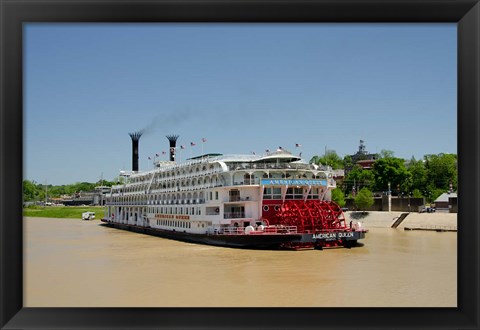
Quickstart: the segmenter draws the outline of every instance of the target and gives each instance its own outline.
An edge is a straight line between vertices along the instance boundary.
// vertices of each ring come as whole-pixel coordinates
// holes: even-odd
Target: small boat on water
[[[177,136],[166,136],[170,141],[170,161],[156,161],[154,169],[146,171],[138,171],[138,143],[141,133],[131,134],[133,144],[132,171],[121,171],[122,183],[112,187],[106,198],[104,223],[112,227],[189,242],[230,247],[260,249],[320,249],[328,247],[354,247],[358,240],[365,238],[366,229],[346,223],[343,211],[337,204],[331,201],[331,190],[337,187],[330,168],[304,162],[300,157],[282,149],[260,155],[239,155],[205,154],[179,163],[175,161],[176,142]]]

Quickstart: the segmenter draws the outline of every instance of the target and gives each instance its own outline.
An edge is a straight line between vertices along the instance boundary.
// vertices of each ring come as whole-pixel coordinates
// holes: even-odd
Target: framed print
[[[36,1],[1,0],[0,231],[1,233],[0,325],[2,329],[35,328],[246,328],[246,329],[281,328],[294,329],[312,328],[478,328],[480,8],[478,1],[168,1],[168,0],[126,1],[86,0],[85,1]],[[62,169],[55,174],[59,179],[63,174],[67,179],[77,167],[86,166],[75,162],[66,149],[75,149],[92,130],[99,130],[98,142],[88,148],[91,155],[85,154],[85,158],[98,156],[120,129],[126,137],[127,129],[132,140],[132,172],[138,172],[138,167],[147,168],[182,158],[194,162],[204,157],[219,157],[207,145],[214,142],[205,136],[175,144],[180,133],[170,128],[193,119],[203,124],[206,134],[219,124],[212,119],[227,115],[221,124],[227,128],[223,134],[235,140],[248,139],[242,132],[248,131],[253,122],[262,123],[252,136],[260,144],[264,135],[271,134],[269,125],[284,123],[273,118],[285,117],[289,130],[301,132],[302,119],[310,114],[296,110],[287,115],[278,104],[273,106],[266,99],[284,98],[283,103],[292,102],[290,109],[309,104],[309,84],[319,83],[305,77],[324,74],[335,79],[337,75],[344,75],[342,88],[330,93],[337,93],[337,96],[362,100],[359,95],[367,90],[360,85],[349,84],[349,70],[356,70],[345,63],[344,72],[330,72],[326,66],[319,72],[311,64],[314,60],[309,58],[304,63],[294,57],[314,46],[308,44],[308,38],[301,38],[319,31],[308,27],[329,26],[334,30],[342,26],[356,27],[357,32],[374,23],[401,29],[409,25],[425,28],[439,23],[449,23],[452,46],[456,41],[456,55],[453,50],[449,59],[458,66],[450,68],[451,77],[457,69],[456,119],[453,115],[445,119],[456,123],[449,126],[457,134],[456,151],[458,153],[458,234],[454,244],[457,251],[457,306],[402,306],[402,309],[393,303],[362,305],[358,295],[379,296],[361,283],[368,273],[353,267],[359,282],[338,287],[343,299],[335,299],[333,290],[316,291],[309,296],[324,294],[326,303],[321,306],[298,303],[284,306],[282,304],[270,304],[261,289],[261,276],[240,274],[235,280],[242,283],[242,290],[227,291],[228,284],[213,285],[207,281],[183,284],[189,291],[169,287],[167,282],[161,291],[149,295],[147,291],[130,293],[136,307],[110,303],[124,298],[117,291],[131,289],[131,277],[97,293],[111,296],[91,297],[101,303],[85,306],[85,297],[69,297],[80,302],[76,306],[33,302],[26,291],[26,283],[30,285],[32,277],[25,278],[26,262],[33,259],[25,254],[28,243],[23,220],[23,182],[26,172],[32,171],[25,165],[34,163],[41,174],[41,162],[29,163],[24,148],[30,148],[29,131],[50,130],[48,122],[56,122],[59,133],[56,142],[38,139],[34,147],[39,154],[52,155],[58,151],[59,157],[56,162]],[[152,68],[150,63],[136,69],[144,71],[147,80],[161,79],[162,75],[179,78],[155,87],[168,93],[176,93],[177,99],[192,99],[178,107],[158,97],[148,101],[149,103],[139,103],[141,95],[157,93],[136,79],[136,73],[129,69],[143,60],[147,62],[146,49],[138,41],[137,29],[153,26],[171,29],[165,34],[163,48],[154,48],[157,56],[162,58],[162,71]],[[266,169],[266,177],[254,177],[253,172],[231,177],[231,185],[238,187],[257,178],[268,200],[282,195],[295,200],[296,194],[306,201],[311,191],[321,194],[315,186],[322,186],[324,178],[307,175],[292,178],[287,176],[275,178],[274,184]],[[193,189],[192,196],[182,196],[183,182],[165,205],[165,218],[148,219],[159,226],[172,226],[185,232],[191,228],[184,220],[200,214],[196,206],[199,200],[217,200],[222,187],[208,197]],[[116,97],[111,86],[137,85],[137,88],[125,89],[122,97],[125,107],[172,107],[172,113],[162,118],[155,117],[148,126],[139,109],[134,118],[123,112],[118,103],[110,102],[117,108],[112,112],[87,110],[88,105],[108,106],[108,99]],[[143,155],[138,161],[138,142],[142,134],[156,125],[161,126],[170,144],[154,151],[151,156],[154,160]],[[224,197],[230,202],[228,210],[214,205],[203,210],[213,216],[225,211],[223,221],[227,215],[238,219],[246,218],[244,206],[255,200],[250,196],[241,195],[238,188]],[[45,103],[44,112],[32,120],[25,110],[35,102],[56,100],[77,114],[71,126],[61,118],[62,112],[50,112],[45,110],[56,102]],[[36,288],[40,288],[47,273],[53,278],[75,277],[80,286],[89,282],[83,278],[88,271],[88,264],[83,274],[70,271],[68,257],[61,262],[64,268],[45,268],[35,280]],[[417,113],[409,113],[410,118],[398,116],[395,120],[403,122],[404,132],[390,132],[400,140],[404,134],[404,146],[416,143],[407,138],[412,122],[426,119]],[[175,277],[191,281],[202,259],[189,258],[174,267],[182,267]],[[419,94],[433,91],[431,95],[446,93],[440,79],[424,90],[413,87],[405,99],[418,91],[418,101],[429,96]],[[222,82],[228,74],[238,89],[234,93],[239,106],[231,106],[222,91],[229,96],[228,91],[222,90]],[[382,56],[404,54],[420,49],[420,43],[406,51],[409,42],[389,41],[396,46]],[[109,208],[104,219],[116,219],[121,214],[141,216],[136,206],[127,210],[118,207]],[[269,218],[265,224],[238,220],[241,230],[257,233],[269,226]],[[348,52],[353,57],[360,56],[353,48],[337,48],[341,50],[334,54],[323,58],[316,49],[320,61],[344,61],[341,51]],[[428,120],[418,127],[425,127],[424,135],[437,134],[448,125],[442,126],[440,119],[432,124]],[[84,90],[73,82],[75,75],[85,83],[106,79],[96,91]],[[285,277],[282,283],[294,282],[298,274],[285,271],[289,266],[279,260],[277,265]],[[265,85],[260,89],[231,77],[254,76]],[[332,278],[341,266],[321,254],[326,250],[314,256],[329,265]],[[399,277],[390,277],[388,270],[377,265],[375,269],[386,273],[381,278],[385,287],[395,284]],[[122,164],[123,158],[115,158],[114,152],[108,156],[115,165],[129,168],[130,152],[128,138],[126,144],[128,164]],[[206,303],[219,296],[218,290],[233,292],[229,302]],[[81,58],[88,58],[101,64],[94,69],[108,74],[94,75],[87,63],[80,64]],[[217,102],[206,103],[200,116],[192,109],[194,101],[209,99]],[[303,141],[289,141],[296,153],[291,159],[300,161]],[[87,103],[80,107],[71,97],[76,94],[90,101],[101,99],[107,103]],[[111,50],[109,58],[90,52],[87,45]],[[139,275],[137,281],[162,281],[160,274]],[[395,86],[415,86],[408,76],[400,78],[400,69],[392,80],[406,79]],[[163,304],[161,307],[151,305],[152,299],[173,299],[173,307]],[[79,291],[70,290],[64,281],[56,281],[66,297]],[[360,49],[368,43],[364,34],[358,41],[352,38],[348,41]],[[425,63],[434,62],[443,55],[434,49]],[[330,123],[338,126],[339,136],[345,135],[346,128],[332,117]],[[285,287],[278,287],[278,300],[293,292]],[[324,247],[326,237],[313,235],[311,241]],[[219,40],[228,41],[221,55],[215,54]],[[348,113],[362,120],[371,109]],[[415,72],[423,69],[422,65],[411,65],[410,77],[419,77]],[[343,42],[331,37],[322,41],[333,47]],[[120,36],[128,36],[128,45],[116,48]],[[158,183],[152,178],[142,183],[142,190]],[[69,27],[68,33],[59,33],[54,27],[64,24]],[[224,66],[222,56],[237,64],[237,68]],[[273,157],[268,148],[274,146],[256,146],[266,152],[264,158]],[[289,38],[297,42],[286,45],[282,40],[295,27]],[[256,258],[246,250],[242,252],[247,263]],[[312,247],[302,235],[302,245],[297,241],[295,247]],[[195,301],[195,305],[178,307],[178,301]],[[36,52],[42,45],[56,45],[46,52]],[[98,274],[98,281],[106,286],[110,278]],[[295,264],[299,268],[313,267],[310,259],[301,264]],[[251,307],[251,298],[256,296],[263,303]],[[251,66],[240,66],[242,58],[249,57]],[[263,220],[271,204],[261,205]],[[53,255],[56,252],[38,247],[37,252]],[[414,280],[415,267],[404,274]],[[52,295],[47,286],[37,295]],[[446,295],[445,287],[438,286],[438,296]],[[257,107],[263,107],[270,117],[261,115]],[[220,34],[212,27],[229,27]],[[380,59],[365,55],[364,59],[371,62]],[[282,79],[296,81],[296,84],[282,84]],[[281,194],[268,186],[282,186]],[[117,54],[128,52],[132,57],[116,57]],[[365,73],[359,76],[367,84],[369,78]],[[401,294],[410,287],[407,284],[397,291]],[[77,67],[68,54],[76,54]],[[145,256],[154,245],[145,245]],[[245,100],[254,100],[259,103],[254,107]],[[322,285],[336,285],[327,278]],[[352,262],[337,255],[339,262]],[[370,117],[382,116],[380,112],[370,113]],[[83,26],[93,27],[84,35]],[[192,183],[193,186],[207,184],[206,181]],[[247,151],[257,158],[258,150]],[[304,275],[305,282],[317,280]],[[227,255],[215,255],[222,260],[228,259]],[[85,247],[84,253],[98,253]],[[198,85],[187,87],[190,79]],[[62,85],[71,84],[70,93]],[[254,35],[262,35],[263,39],[256,41]],[[299,71],[286,71],[290,65]],[[293,101],[288,101],[287,94],[294,95]],[[120,256],[123,248],[114,246]],[[37,81],[31,79],[33,67]],[[74,237],[72,243],[86,238]],[[45,78],[55,75],[56,82]],[[182,47],[188,41],[194,47]],[[200,222],[194,224],[200,228],[206,224]],[[134,196],[128,203],[138,203]],[[202,290],[195,291],[195,286],[202,285]],[[355,231],[346,230],[342,237]],[[112,118],[116,116],[123,119],[116,122]],[[163,32],[164,30],[156,29],[152,34]],[[304,290],[312,290],[312,286],[304,286]],[[158,39],[149,39],[152,46]],[[302,187],[309,187],[306,196]],[[232,304],[237,300],[249,303]],[[350,127],[348,129],[352,134],[358,133]],[[212,260],[206,262],[216,269]],[[381,106],[393,106],[386,101]],[[330,92],[328,84],[321,85]],[[277,152],[282,153],[284,148],[278,147]],[[329,306],[328,300],[338,302]],[[220,180],[212,175],[209,180]],[[269,75],[270,80],[259,79]],[[383,130],[383,139],[389,131]],[[170,249],[169,258],[175,258]],[[118,194],[124,196],[120,186]],[[148,263],[147,258],[138,261]],[[174,213],[181,217],[170,217]]]

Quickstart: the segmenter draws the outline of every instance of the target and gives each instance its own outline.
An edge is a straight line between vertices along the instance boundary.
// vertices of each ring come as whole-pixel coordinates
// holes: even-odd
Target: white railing
[[[215,234],[234,235],[251,235],[274,234],[297,234],[297,226],[264,226],[262,227],[258,227],[254,230],[249,232],[245,232],[245,227],[226,227],[214,232]]]

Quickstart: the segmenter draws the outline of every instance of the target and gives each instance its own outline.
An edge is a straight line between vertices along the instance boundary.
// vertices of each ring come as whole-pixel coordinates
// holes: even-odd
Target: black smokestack
[[[170,161],[175,161],[176,146],[176,142],[179,136],[180,135],[168,135],[166,136],[170,143]]]
[[[132,142],[132,171],[138,172],[138,163],[139,155],[138,148],[139,140],[142,134],[142,132],[135,132],[133,133],[129,133],[130,138],[131,136]]]

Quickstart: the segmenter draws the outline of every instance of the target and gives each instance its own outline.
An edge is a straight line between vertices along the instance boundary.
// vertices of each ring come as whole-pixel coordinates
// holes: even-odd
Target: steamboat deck
[[[341,208],[331,201],[331,190],[337,187],[330,168],[302,162],[301,158],[283,149],[260,156],[208,154],[179,163],[175,162],[175,143],[178,136],[168,136],[170,143],[170,161],[157,161],[154,170],[140,172],[133,161],[132,172],[121,172],[123,182],[113,187],[107,196],[104,222],[109,226],[189,242],[231,247],[273,249],[281,248],[296,249],[341,246],[351,247],[360,239],[365,237],[366,230],[357,226],[347,225]],[[133,155],[138,155],[138,144],[139,134],[133,134]]]

